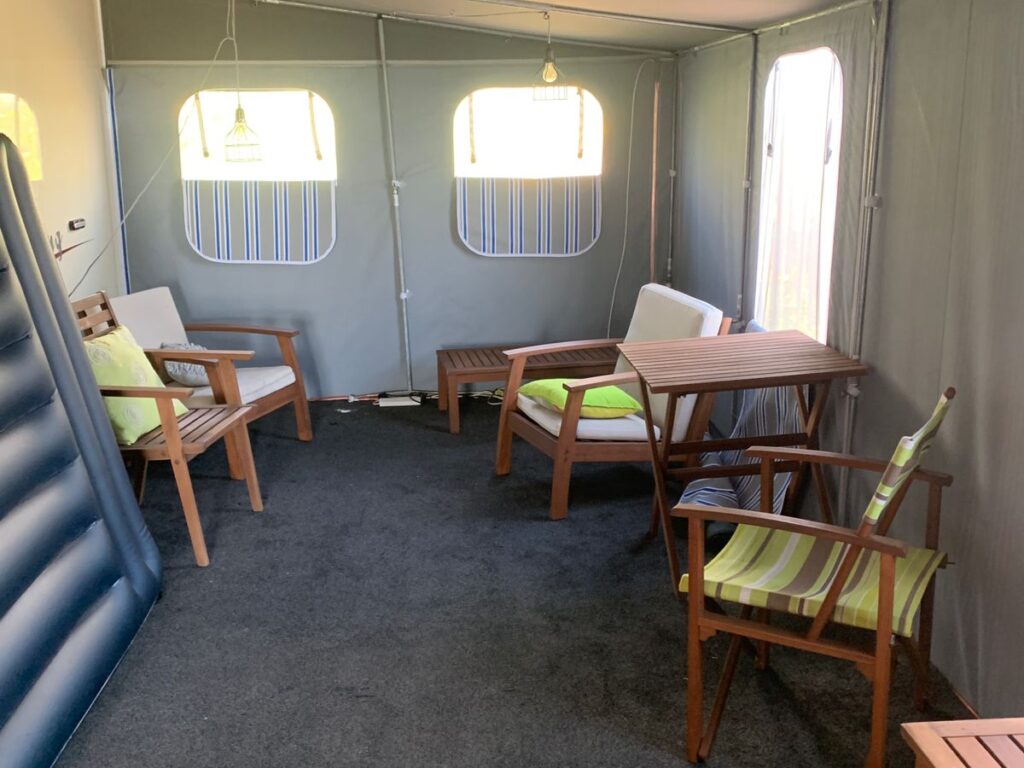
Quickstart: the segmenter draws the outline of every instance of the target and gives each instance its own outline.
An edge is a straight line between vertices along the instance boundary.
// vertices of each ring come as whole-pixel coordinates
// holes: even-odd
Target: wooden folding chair
[[[99,386],[103,397],[144,397],[154,399],[160,418],[161,426],[143,435],[131,445],[121,447],[121,452],[131,473],[136,493],[141,502],[148,461],[170,461],[174,475],[197,565],[205,568],[210,562],[187,463],[220,440],[224,439],[232,476],[246,479],[252,511],[262,511],[263,506],[247,426],[251,406],[213,406],[193,408],[178,418],[172,401],[187,399],[192,393],[191,389],[177,386],[157,387],[142,386],[124,387]],[[84,339],[97,338],[118,328],[118,321],[104,293],[98,293],[72,303]],[[146,352],[159,371],[163,362],[171,360],[200,364],[205,368],[215,389],[222,388],[218,365],[223,356],[252,355],[244,352],[170,352],[164,349],[155,360],[152,350]]]
[[[902,439],[889,463],[839,454],[796,448],[753,447],[747,453],[762,460],[762,512],[756,512],[701,505],[679,504],[672,516],[688,518],[689,540],[688,574],[682,577],[679,590],[689,593],[687,731],[687,757],[692,763],[706,758],[712,746],[744,640],[756,642],[760,665],[767,663],[767,646],[777,644],[851,661],[873,682],[871,737],[866,767],[880,768],[884,762],[891,669],[891,643],[894,635],[908,653],[916,676],[915,699],[921,709],[927,701],[935,571],[946,563],[946,555],[937,550],[942,488],[952,484],[951,476],[919,469],[920,460],[929,448],[956,392],[951,388],[945,391],[928,422],[911,436]],[[771,514],[775,462],[797,461],[880,472],[881,479],[857,530]],[[885,536],[912,483],[917,480],[929,486],[925,548],[916,548]],[[720,631],[732,635],[719,688],[704,729],[702,643]],[[708,519],[739,524],[731,540],[715,558],[705,564],[703,529]],[[821,635],[830,621],[875,632],[874,652]],[[805,633],[773,627],[766,619],[775,610],[812,619]],[[726,615],[719,602],[740,603],[739,618]],[[916,615],[920,614],[916,643],[912,638]]]

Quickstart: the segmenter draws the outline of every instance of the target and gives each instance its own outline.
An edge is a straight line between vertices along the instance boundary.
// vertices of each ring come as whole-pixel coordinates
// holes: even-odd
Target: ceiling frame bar
[[[377,18],[481,34],[546,42],[546,35],[498,30],[494,28],[427,19],[411,14],[396,12],[385,12],[379,13],[348,8],[303,0],[253,0],[254,5],[283,6],[372,18]],[[572,45],[664,57],[675,57],[676,51],[668,49],[649,48],[579,39],[552,37],[553,42],[563,45]]]
[[[630,14],[626,13],[582,8],[554,3],[540,2],[536,0],[472,0],[475,2],[534,10],[540,13],[558,13],[585,16],[623,22],[632,22],[706,31],[740,33],[753,31],[748,28],[736,26]]]

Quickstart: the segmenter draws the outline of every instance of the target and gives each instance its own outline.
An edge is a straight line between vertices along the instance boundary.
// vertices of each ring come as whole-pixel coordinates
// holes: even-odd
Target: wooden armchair
[[[232,476],[246,480],[252,511],[262,511],[263,506],[246,422],[252,407],[241,405],[216,405],[192,408],[180,417],[175,414],[173,400],[187,400],[194,391],[189,388],[176,386],[158,387],[139,386],[127,387],[99,386],[103,397],[127,397],[150,398],[155,401],[161,425],[140,437],[131,445],[119,447],[131,474],[136,493],[141,501],[145,480],[146,470],[150,461],[170,461],[174,475],[197,565],[205,568],[210,562],[188,467],[189,461],[223,438]],[[85,340],[96,338],[114,330],[119,325],[104,293],[98,293],[75,302],[72,306]],[[224,364],[251,356],[251,352],[222,351],[213,354],[166,350],[146,352],[158,371],[163,362],[172,360],[203,365],[216,389],[224,388],[219,373]]]
[[[568,353],[614,347],[623,341],[648,341],[727,333],[731,321],[719,309],[679,292],[654,283],[641,288],[626,339],[600,339],[549,344],[506,350],[511,365],[500,415],[496,453],[496,475],[510,474],[513,435],[517,435],[554,460],[549,517],[553,520],[563,519],[567,514],[572,466],[578,462],[645,462],[651,459],[645,421],[641,415],[612,419],[586,419],[579,415],[587,389],[610,385],[621,386],[639,399],[639,379],[620,356],[607,374],[565,383],[568,396],[562,413],[555,412],[518,393],[531,359],[554,353]],[[712,398],[691,396],[680,400],[672,432],[674,442],[700,439],[705,431],[713,402]],[[663,396],[656,396],[656,414],[664,414]],[[659,430],[665,425],[657,424],[654,429]]]
[[[186,406],[215,404],[250,405],[246,418],[249,423],[290,404],[294,407],[298,437],[301,441],[311,441],[313,437],[309,408],[302,372],[294,346],[294,340],[299,334],[297,330],[223,323],[199,323],[183,324],[168,288],[160,287],[109,299],[109,307],[119,321],[130,328],[138,343],[148,350],[159,371],[166,378],[163,361],[178,359],[181,350],[159,350],[163,343],[188,343],[188,333],[246,334],[276,337],[283,364],[272,366],[239,366],[238,363],[252,360],[254,352],[203,350],[202,358],[217,361],[217,384],[211,377],[210,386],[197,388]],[[190,356],[190,361],[197,361],[198,357]]]
[[[920,709],[927,703],[935,571],[946,563],[946,555],[937,549],[942,488],[952,484],[951,476],[919,469],[919,462],[930,446],[956,392],[948,388],[927,423],[912,436],[903,438],[889,462],[799,448],[751,448],[748,454],[761,460],[761,512],[680,503],[671,514],[688,519],[689,572],[680,580],[679,591],[688,594],[687,759],[693,763],[706,758],[713,743],[744,640],[756,643],[760,667],[766,664],[769,644],[777,644],[851,661],[873,684],[871,735],[866,767],[879,768],[884,764],[893,636],[908,653],[916,678],[915,699]],[[772,514],[774,464],[796,462],[845,467],[881,473],[881,479],[857,529]],[[885,536],[900,506],[914,481],[927,485],[928,497],[925,548],[916,548]],[[704,730],[702,643],[719,632],[732,634],[719,688]],[[711,520],[738,524],[732,539],[715,558],[705,564],[704,523]],[[823,630],[833,622],[874,632],[873,652],[848,643],[822,637]],[[775,628],[769,623],[772,610],[810,618],[810,627],[804,632]],[[719,601],[739,603],[739,618],[726,615]],[[919,616],[917,640],[913,640],[914,621]]]

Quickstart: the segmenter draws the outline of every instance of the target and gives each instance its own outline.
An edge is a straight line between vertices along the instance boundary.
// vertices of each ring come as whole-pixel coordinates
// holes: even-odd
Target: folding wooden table
[[[670,521],[667,488],[668,479],[686,481],[702,477],[758,474],[757,464],[711,468],[699,467],[699,455],[703,452],[744,449],[754,445],[818,447],[817,435],[832,379],[858,378],[868,373],[868,367],[795,330],[619,344],[618,349],[639,375],[656,488],[655,502],[665,541],[674,589],[678,589],[680,570]],[[803,420],[803,430],[794,433],[671,443],[678,398],[693,394],[697,395],[693,419],[709,414],[715,393],[778,386],[794,386]],[[667,395],[666,412],[660,441],[655,435],[652,418],[651,395]],[[822,466],[813,465],[811,469],[823,515],[831,517]],[[793,495],[802,482],[807,465],[797,462],[778,462],[776,472],[798,472],[789,492]]]

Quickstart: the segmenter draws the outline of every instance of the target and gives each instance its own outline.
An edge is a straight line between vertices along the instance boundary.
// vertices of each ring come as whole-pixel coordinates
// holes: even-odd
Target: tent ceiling
[[[674,25],[670,22],[691,22],[699,24],[750,29],[816,12],[837,5],[839,0],[665,0],[558,0],[549,3],[513,0],[507,4],[498,0],[341,0],[307,0],[314,4],[374,13],[393,13],[401,16],[518,34],[543,35],[547,31],[541,12],[551,7],[552,34],[555,38],[669,50],[676,50],[711,41],[729,35],[729,30],[711,30]],[[642,17],[661,20],[668,23],[629,21],[624,17]],[[610,16],[583,15],[572,11],[590,11]]]

